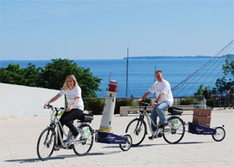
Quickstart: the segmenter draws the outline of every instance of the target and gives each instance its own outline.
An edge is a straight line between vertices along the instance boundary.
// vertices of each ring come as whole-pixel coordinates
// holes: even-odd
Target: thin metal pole
[[[110,83],[111,77],[111,71],[109,71],[109,80],[108,85]]]
[[[128,96],[128,63],[129,51],[129,47],[127,47],[127,56],[126,69],[126,99]]]
[[[155,64],[154,76],[154,84],[156,82],[156,78],[155,74],[156,70],[156,66]],[[156,96],[156,91],[154,94],[155,98]]]

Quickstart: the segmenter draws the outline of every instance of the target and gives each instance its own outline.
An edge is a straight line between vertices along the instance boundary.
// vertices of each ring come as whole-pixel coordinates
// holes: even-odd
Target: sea
[[[117,96],[118,98],[141,97],[152,85],[156,81],[155,76],[155,71],[160,69],[163,73],[163,78],[169,82],[173,91],[173,95],[178,97],[185,96],[192,96],[198,89],[201,84],[205,87],[208,86],[210,89],[215,86],[216,79],[224,76],[222,72],[222,65],[225,64],[225,57],[219,57],[215,58],[207,56],[198,56],[192,57],[186,56],[184,57],[162,56],[160,57],[148,57],[115,59],[106,59],[84,60],[74,60],[80,67],[89,68],[94,76],[98,77],[102,79],[100,86],[101,91],[96,91],[98,97],[102,98],[106,96],[106,92],[110,80],[114,80],[117,81],[117,92],[118,90]],[[20,64],[20,68],[26,68],[29,62],[39,67],[44,67],[46,64],[51,62],[51,60],[0,60],[0,67],[7,67],[9,63]],[[152,94],[148,97],[155,97],[155,94]]]

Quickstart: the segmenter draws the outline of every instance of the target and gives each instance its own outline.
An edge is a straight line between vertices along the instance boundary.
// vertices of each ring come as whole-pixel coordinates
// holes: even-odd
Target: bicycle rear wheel
[[[145,137],[147,132],[146,129],[146,124],[144,120],[143,119],[135,118],[137,119],[132,120],[128,125],[125,132],[130,134],[132,139],[132,146],[137,146],[137,145],[141,144]]]
[[[84,124],[79,127],[81,129],[82,133],[80,139],[74,143],[73,150],[75,153],[75,154],[80,156],[85,155],[90,151],[93,145],[93,131],[91,127],[87,124]]]
[[[185,128],[183,120],[181,118],[174,116],[170,117],[167,121],[168,121],[168,125],[164,128],[163,137],[166,142],[170,144],[175,144],[179,142],[180,142],[183,137],[185,133]]]
[[[48,159],[52,154],[54,149],[55,143],[55,135],[56,137],[54,129],[50,128],[47,128],[43,130],[38,139],[37,146],[37,154],[39,158],[39,159],[43,161]]]

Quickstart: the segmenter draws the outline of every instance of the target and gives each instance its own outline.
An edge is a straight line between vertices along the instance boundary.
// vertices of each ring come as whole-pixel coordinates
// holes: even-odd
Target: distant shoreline
[[[128,57],[128,59],[152,59],[167,58],[211,58],[214,56],[205,56],[199,55],[197,56],[142,56]],[[228,54],[226,55],[220,56],[220,58],[225,57],[229,57],[227,56],[234,57],[234,55],[232,54]],[[127,59],[127,57],[122,58],[125,59]]]
[[[215,57],[213,56],[205,56],[200,55],[196,56],[136,56],[128,57],[129,60],[130,59],[154,59],[171,58],[207,58],[205,59]],[[101,60],[99,61],[108,60],[123,60],[127,59],[127,57],[123,57],[125,58],[115,59],[70,59],[68,60],[79,61],[90,61],[94,60],[96,61]],[[3,61],[51,61],[53,59],[57,59],[59,58],[54,58],[50,59],[44,60],[25,59],[16,59],[0,60]],[[234,54],[228,54],[224,55],[217,58],[229,57],[233,57],[234,59]]]

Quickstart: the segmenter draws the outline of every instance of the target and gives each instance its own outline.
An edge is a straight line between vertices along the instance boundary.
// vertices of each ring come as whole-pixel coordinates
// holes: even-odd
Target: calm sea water
[[[172,88],[181,82],[187,77],[197,70],[211,58],[193,57],[189,58],[185,57],[184,58],[172,57],[164,57],[166,58],[144,59],[129,59],[128,78],[128,87],[127,96],[141,97],[151,86],[155,81],[154,73],[155,69],[163,71],[164,78],[170,82]],[[103,79],[101,83],[100,88],[104,91],[97,91],[98,97],[105,97],[106,93],[106,90],[108,86],[109,79],[118,81],[118,92],[117,97],[126,97],[126,59],[110,60],[75,60],[80,67],[90,68],[93,75]],[[225,58],[215,58],[206,66],[195,75],[185,84],[181,87],[178,91],[174,92],[174,96],[186,96],[193,95],[201,84],[205,86],[210,86],[210,88],[215,86],[216,79],[223,76],[222,71],[222,66],[225,62]],[[22,69],[26,67],[29,62],[39,67],[44,67],[51,60],[1,60],[0,67],[7,67],[9,63],[19,63]],[[149,96],[152,97],[156,95],[152,94]]]

